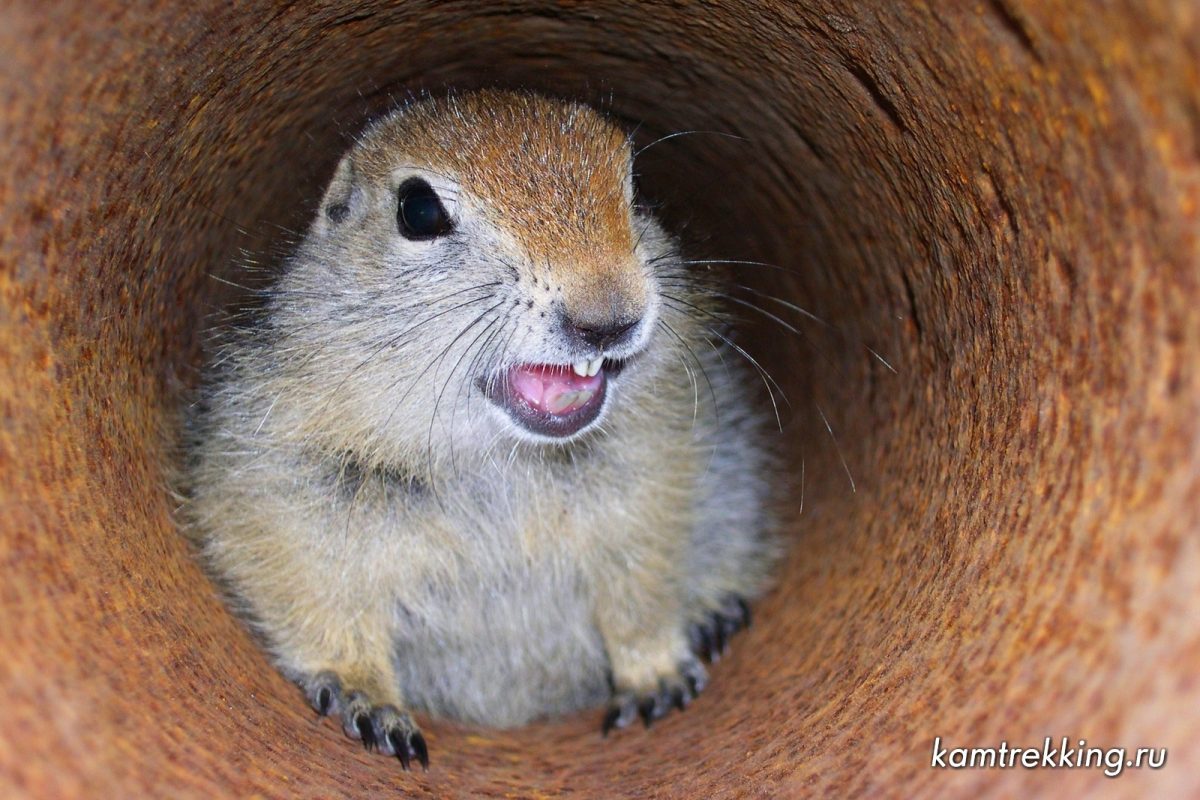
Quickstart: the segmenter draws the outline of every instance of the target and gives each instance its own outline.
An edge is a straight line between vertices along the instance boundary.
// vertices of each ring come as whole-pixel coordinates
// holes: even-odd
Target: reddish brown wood
[[[1187,0],[1079,4],[1006,0],[969,3],[550,4],[387,3],[265,4],[14,1],[0,13],[0,300],[0,795],[46,797],[364,796],[384,790],[422,796],[979,796],[1195,796],[1200,793],[1200,551],[1196,508],[1200,485],[1200,75],[1200,18]],[[199,331],[240,248],[267,253],[304,219],[347,134],[394,95],[444,85],[514,84],[598,99],[654,137],[684,128],[735,133],[746,141],[700,134],[664,142],[645,154],[643,182],[711,253],[782,263],[795,273],[747,269],[744,276],[837,322],[839,335],[805,322],[811,345],[763,329],[750,343],[790,392],[793,553],[779,585],[695,707],[655,728],[600,740],[597,713],[504,733],[426,722],[435,768],[412,776],[317,722],[218,602],[171,524],[166,478],[183,387],[192,383]],[[1045,735],[1083,737],[1093,744],[1170,747],[1168,766],[1105,780],[1094,771],[931,771],[931,738],[967,745],[1039,742]],[[857,487],[853,494],[817,408],[827,416]],[[804,513],[796,513],[803,462]]]

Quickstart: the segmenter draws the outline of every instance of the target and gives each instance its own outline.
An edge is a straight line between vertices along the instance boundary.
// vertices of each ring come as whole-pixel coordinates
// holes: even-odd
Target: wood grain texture
[[[1198,796],[1200,749],[1200,313],[1200,18],[1191,2],[902,4],[766,3],[465,3],[177,4],[14,0],[0,12],[0,681],[0,793],[7,797],[504,796]],[[742,277],[837,322],[836,333],[808,322],[806,340],[750,325],[747,342],[789,391],[792,555],[776,589],[695,706],[651,730],[600,740],[597,713],[502,733],[425,721],[435,767],[410,776],[317,721],[220,604],[173,527],[166,478],[181,400],[193,377],[203,319],[222,301],[237,252],[276,253],[305,220],[349,135],[408,90],[446,86],[519,85],[592,100],[633,125],[644,142],[678,130],[715,131],[658,143],[641,157],[642,183],[705,254],[772,261],[789,271],[746,268]],[[967,746],[1041,742],[1045,735],[1081,737],[1098,746],[1169,747],[1168,766],[1105,779],[1093,770],[931,771],[932,737]]]

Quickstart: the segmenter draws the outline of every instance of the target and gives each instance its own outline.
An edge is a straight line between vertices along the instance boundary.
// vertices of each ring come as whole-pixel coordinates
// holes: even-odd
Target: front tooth
[[[585,361],[575,362],[572,366],[573,370],[576,375],[582,377],[587,377],[590,364],[588,361],[584,360]]]
[[[590,377],[597,375],[603,363],[603,358],[596,358],[588,364],[588,370],[587,375]]]

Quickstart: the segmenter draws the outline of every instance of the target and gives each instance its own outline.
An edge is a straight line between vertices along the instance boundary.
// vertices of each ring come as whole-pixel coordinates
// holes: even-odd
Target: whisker
[[[836,437],[826,416],[820,406],[814,403],[825,426],[831,437],[840,460],[849,480],[852,493],[856,493],[856,488],[854,480]]]
[[[645,237],[652,227],[650,223],[648,222],[642,225],[642,228],[630,251],[631,255],[636,253],[638,248],[641,244]]]
[[[692,427],[694,428],[698,420],[699,414],[699,399],[698,384],[695,375],[688,362],[687,357],[684,353],[680,353],[680,360],[684,370],[688,377],[693,387],[693,416]],[[682,345],[682,340],[661,316],[656,325],[678,339]],[[714,395],[714,409],[715,407],[715,393]]]
[[[435,401],[433,413],[431,417],[427,443],[431,458],[434,422],[440,409],[442,399],[457,370],[475,345],[484,334],[496,324],[497,320],[493,320],[483,327],[480,331],[468,345],[452,367]],[[451,445],[450,456],[451,468],[454,473],[458,474],[453,448],[454,438],[450,438]],[[452,405],[450,423],[452,427],[455,409]],[[468,330],[478,322],[479,318],[464,330]],[[469,371],[467,377],[469,383]]]
[[[844,380],[849,380],[849,376],[829,356],[824,349],[817,346],[805,332],[795,327],[776,315],[755,304],[725,293],[715,293],[720,297],[728,301],[752,310],[772,320],[788,331],[804,340],[820,358]]]
[[[715,328],[705,326],[708,331],[717,337],[754,366],[766,386],[773,407],[778,429],[782,431],[782,423],[774,391],[778,391],[784,402],[790,404],[782,388],[762,365],[740,346]],[[671,302],[680,303],[713,318],[719,322],[724,323],[720,318],[704,309],[670,295],[663,293],[664,303],[669,306]]]
[[[802,316],[820,324],[843,338],[850,338],[835,326],[804,308],[766,292],[741,284],[734,284],[735,287],[749,292],[765,299],[770,300],[794,311]],[[898,374],[895,368],[875,350],[862,341],[857,342],[890,371],[894,374]]]
[[[790,274],[801,274],[799,270],[772,263],[752,260],[728,259],[676,259],[673,254],[669,253],[648,260],[653,263],[671,262],[671,266],[701,266],[710,265],[747,266],[771,269]]]
[[[734,134],[719,131],[699,129],[689,130],[677,131],[663,136],[636,150],[633,154],[634,161],[643,153],[657,145],[675,138],[688,135],[701,134],[705,134],[723,137],[744,142],[749,141],[745,137]]]
[[[747,302],[718,290],[726,286],[742,290],[780,305],[820,325],[843,339],[851,341],[855,344],[860,345],[893,374],[898,374],[897,370],[877,351],[865,342],[856,341],[838,328],[814,313],[796,304],[772,294],[741,283],[726,284],[715,279],[709,279],[705,276],[694,276],[687,278],[681,276],[676,280],[664,280],[660,283],[667,288],[688,288],[694,285],[700,290],[711,296],[723,298],[752,309],[776,322],[790,331],[801,336],[832,366],[832,363],[807,335],[759,306]]]
[[[805,492],[805,459],[803,453],[801,453],[800,490],[800,496],[797,514],[802,514],[804,508]]]
[[[682,345],[687,353],[699,369],[708,387],[713,403],[714,414],[719,425],[720,418],[719,403],[712,383],[701,361],[687,342],[664,318],[659,318],[659,324]],[[693,383],[694,398],[693,428],[697,421],[699,410],[698,387],[694,374],[688,366],[685,359],[684,365]]]
[[[832,325],[812,312],[800,306],[771,294],[743,284],[733,284],[734,287],[751,293],[759,297],[770,300],[783,306],[827,328],[833,329]]]
[[[485,332],[491,331],[477,349],[475,355],[466,368],[467,379],[460,388],[459,394],[454,401],[456,408],[465,389],[466,399],[466,413],[470,415],[470,403],[473,395],[470,391],[470,376],[474,374],[478,365],[497,335],[505,329],[502,320],[496,319],[485,328]],[[474,347],[475,341],[469,346]]]
[[[449,351],[463,336],[489,313],[500,307],[504,301],[500,301],[479,314],[472,322],[461,330],[435,357],[430,360],[416,377],[412,379],[409,386],[393,406],[392,410],[382,426],[384,430],[389,426],[396,412],[414,389],[418,386],[421,380],[429,370],[442,360]],[[388,391],[395,387],[401,378],[389,385]],[[430,476],[431,483],[434,477],[431,471]],[[436,405],[432,413],[436,414]]]
[[[864,348],[868,350],[875,358],[894,374],[898,374],[897,370],[877,352],[868,345],[864,344]]]
[[[346,374],[330,392],[328,399],[322,413],[326,410],[333,398],[351,377],[385,350],[400,342],[407,335],[432,321],[462,308],[490,299],[490,294],[485,296],[466,301],[434,314],[402,331],[398,334],[386,340]],[[496,282],[491,284],[485,284],[458,291],[440,299],[444,300],[475,289],[487,288],[500,284]]]
[[[497,366],[500,368],[489,377],[487,384],[487,390],[490,395],[494,388],[494,381],[499,377],[505,381],[505,387],[507,390],[508,371],[502,368],[506,366],[508,349],[520,326],[514,325],[513,329],[508,338],[499,351],[499,356],[496,360]]]

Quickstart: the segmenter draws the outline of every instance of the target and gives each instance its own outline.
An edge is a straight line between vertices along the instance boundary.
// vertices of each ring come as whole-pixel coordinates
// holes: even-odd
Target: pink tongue
[[[545,413],[564,415],[577,410],[588,404],[601,388],[604,378],[603,370],[593,377],[580,377],[569,367],[527,364],[511,368],[508,380],[514,393],[530,406]]]

